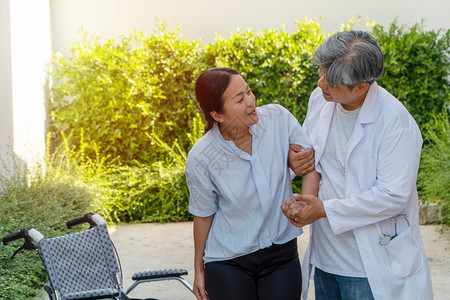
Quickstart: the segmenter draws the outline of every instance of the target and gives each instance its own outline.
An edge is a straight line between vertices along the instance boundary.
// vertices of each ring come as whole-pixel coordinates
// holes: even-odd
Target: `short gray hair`
[[[325,77],[327,81],[331,86],[336,87],[342,84],[347,86],[351,89],[359,84],[367,82],[371,84],[381,76],[384,70],[384,59],[382,51],[378,43],[373,36],[364,31],[354,30],[350,30],[337,33],[327,38],[316,50],[312,58],[313,63],[318,66],[327,69]]]

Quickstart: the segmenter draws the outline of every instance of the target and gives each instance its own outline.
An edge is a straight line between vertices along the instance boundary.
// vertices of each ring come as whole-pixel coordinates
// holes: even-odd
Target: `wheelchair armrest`
[[[187,270],[178,268],[174,269],[154,270],[134,273],[131,279],[135,281],[142,280],[155,279],[173,277],[179,277],[183,275],[187,275],[188,274]]]
[[[189,273],[184,269],[179,268],[175,269],[153,270],[150,271],[140,272],[133,274],[132,278],[135,282],[124,292],[127,296],[135,287],[141,283],[155,281],[176,280],[183,284],[191,293],[194,293],[192,287],[185,279],[180,276],[185,275]]]

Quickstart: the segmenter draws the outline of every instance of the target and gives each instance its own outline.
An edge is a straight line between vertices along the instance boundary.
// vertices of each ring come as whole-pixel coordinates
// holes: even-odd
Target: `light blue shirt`
[[[206,243],[204,262],[227,260],[248,254],[275,244],[283,244],[302,234],[302,229],[292,225],[282,213],[280,207],[284,200],[292,196],[291,172],[287,164],[289,144],[297,144],[305,148],[311,148],[311,142],[295,117],[280,105],[271,104],[257,108],[259,119],[258,123],[250,127],[249,131],[252,135],[252,156],[236,147],[233,142],[224,140],[217,126],[213,128],[198,140],[189,153],[185,169],[185,173],[190,193],[189,212],[195,216],[206,217],[215,214]]]

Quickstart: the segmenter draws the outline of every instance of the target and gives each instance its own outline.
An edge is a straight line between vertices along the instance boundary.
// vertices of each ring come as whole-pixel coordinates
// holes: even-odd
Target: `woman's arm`
[[[194,281],[194,293],[197,299],[198,300],[205,300],[209,299],[207,295],[205,287],[204,270],[204,263],[203,259],[206,242],[212,223],[214,216],[214,214],[208,217],[194,217],[194,227],[193,231],[194,241],[194,268],[195,272]]]
[[[318,196],[319,183],[321,176],[316,170],[313,171],[303,176],[302,187],[302,194],[305,195],[311,195]]]
[[[294,226],[300,227],[304,226],[297,221],[297,215],[302,211],[306,204],[302,201],[297,201],[291,198],[287,199],[281,207],[281,209],[285,215]],[[302,188],[302,195],[311,195],[316,196],[317,199],[320,177],[320,173],[314,171],[307,174],[303,177]]]

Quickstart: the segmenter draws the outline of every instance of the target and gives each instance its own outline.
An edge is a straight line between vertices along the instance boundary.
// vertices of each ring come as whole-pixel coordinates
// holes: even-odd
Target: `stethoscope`
[[[390,219],[391,221],[395,221],[394,227],[395,233],[395,234],[391,236],[391,235],[382,234],[379,239],[379,243],[381,246],[385,246],[393,239],[398,236],[397,229],[397,220],[401,218],[407,221],[408,226],[410,226],[410,224],[406,214],[401,214]]]

